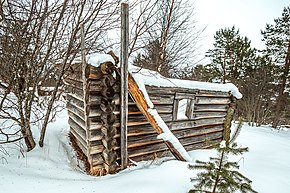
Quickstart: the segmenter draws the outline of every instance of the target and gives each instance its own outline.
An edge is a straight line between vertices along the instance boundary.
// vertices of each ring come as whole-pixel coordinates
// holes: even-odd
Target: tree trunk
[[[22,127],[21,130],[25,143],[27,147],[27,151],[31,151],[36,145],[35,141],[33,137],[30,125],[30,121],[28,120],[26,120],[24,124],[25,125],[20,126]]]
[[[286,86],[287,78],[289,73],[290,59],[290,42],[289,40],[287,54],[286,56],[284,70],[282,77],[281,86],[280,84],[279,94],[277,98],[276,114],[275,115],[272,125],[273,128],[277,128],[281,115],[281,111],[282,111],[284,107],[283,106],[283,102],[284,94],[283,96]]]
[[[223,166],[223,160],[225,155],[223,154],[225,154],[225,150],[223,150],[221,154],[221,157],[219,161],[220,161],[217,175],[215,179],[215,183],[213,188],[212,193],[216,193],[216,188],[217,190],[218,183],[220,180],[220,172]]]
[[[53,109],[53,105],[57,97],[58,88],[60,87],[61,81],[61,77],[63,76],[60,76],[57,81],[56,85],[54,89],[50,99],[49,102],[47,111],[45,115],[44,120],[41,131],[40,136],[39,142],[39,146],[42,147],[44,146],[44,140],[46,132],[47,127],[49,120],[49,116],[50,116]]]

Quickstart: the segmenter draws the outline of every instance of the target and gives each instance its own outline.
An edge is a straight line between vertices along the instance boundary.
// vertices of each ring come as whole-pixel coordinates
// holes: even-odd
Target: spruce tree
[[[207,162],[196,160],[196,163],[193,165],[189,165],[189,169],[202,170],[195,178],[191,179],[195,184],[193,189],[190,190],[189,193],[233,193],[237,191],[244,193],[252,192],[255,193],[257,192],[251,188],[251,180],[242,174],[238,171],[239,167],[238,162],[229,161],[228,155],[241,155],[249,150],[248,148],[238,147],[237,143],[234,142],[241,128],[241,122],[233,135],[232,139],[227,142],[223,140],[220,145],[215,148],[218,153],[218,157],[210,157],[210,160]]]

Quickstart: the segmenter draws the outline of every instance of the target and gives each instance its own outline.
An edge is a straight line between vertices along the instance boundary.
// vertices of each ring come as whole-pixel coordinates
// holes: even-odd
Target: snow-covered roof
[[[130,74],[131,73],[133,77],[134,75],[134,79],[139,81],[143,81],[144,84],[149,86],[168,87],[176,87],[194,89],[207,90],[212,91],[216,91],[229,92],[238,99],[242,99],[242,95],[234,84],[230,83],[223,84],[204,82],[188,80],[175,79],[167,78],[164,77],[157,72],[142,68],[131,65],[129,67]]]
[[[141,83],[141,81],[145,84],[143,85],[162,87],[178,87],[182,88],[195,89],[213,91],[229,92],[238,99],[242,99],[242,95],[234,84],[230,83],[222,84],[216,83],[202,82],[198,81],[186,80],[166,78],[161,75],[157,72],[150,70],[134,66],[135,65],[129,65],[129,72],[131,73],[135,80]],[[98,66],[102,63],[110,61],[110,62],[115,63],[113,58],[112,56],[108,54],[103,54],[95,53],[86,56],[86,59],[88,63],[94,66]]]

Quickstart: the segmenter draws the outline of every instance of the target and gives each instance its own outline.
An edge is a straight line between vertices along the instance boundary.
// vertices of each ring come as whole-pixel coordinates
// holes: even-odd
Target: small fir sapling
[[[234,141],[239,133],[242,126],[242,122],[240,121],[231,139],[227,142],[223,140],[219,145],[215,147],[218,153],[218,157],[210,157],[210,160],[207,162],[196,160],[196,163],[192,165],[188,165],[189,169],[203,170],[197,174],[196,177],[190,180],[195,183],[194,187],[188,193],[232,193],[237,192],[246,193],[250,192],[257,193],[251,186],[251,180],[245,176],[241,174],[238,170],[239,166],[238,162],[234,162],[229,160],[228,155],[241,155],[249,150],[247,148],[239,147]]]

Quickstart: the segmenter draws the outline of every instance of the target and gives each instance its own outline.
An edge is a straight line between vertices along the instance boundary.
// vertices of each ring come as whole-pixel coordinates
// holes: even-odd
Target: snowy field
[[[174,160],[167,161],[143,162],[126,170],[114,175],[109,175],[102,177],[95,177],[87,175],[78,170],[76,166],[77,162],[69,145],[67,137],[68,131],[67,117],[64,111],[55,121],[49,125],[44,148],[37,147],[31,152],[22,154],[19,150],[19,146],[6,146],[6,150],[9,155],[5,155],[0,150],[0,193],[98,193],[111,193],[115,192],[122,193],[186,193],[193,185],[189,179],[195,175],[196,171],[187,169],[188,163]],[[236,141],[244,147],[249,147],[249,152],[240,157],[233,158],[239,161],[241,173],[250,178],[254,189],[261,193],[290,193],[290,131],[286,130],[280,130],[278,131],[266,126],[262,127],[251,127],[244,125],[241,134]],[[207,161],[209,156],[214,156],[217,154],[212,150],[199,150],[190,152],[190,156],[195,160],[197,159]]]

